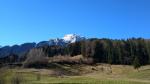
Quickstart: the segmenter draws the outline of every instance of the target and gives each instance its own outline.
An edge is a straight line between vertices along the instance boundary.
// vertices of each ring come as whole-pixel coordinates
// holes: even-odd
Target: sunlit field
[[[149,66],[145,66],[139,69],[141,70],[139,71],[134,70],[131,66],[113,65],[112,66],[112,73],[108,73],[108,71],[102,71],[97,67],[101,67],[102,65],[98,65],[94,67],[98,70],[89,70],[92,66],[87,65],[83,67],[80,67],[81,72],[83,73],[81,69],[87,70],[87,71],[88,72],[83,74],[77,75],[71,75],[73,76],[65,75],[66,74],[58,76],[54,75],[51,75],[48,73],[53,72],[49,69],[23,69],[19,68],[15,69],[1,69],[1,75],[0,84],[150,84],[150,68]],[[60,67],[63,67],[69,70],[70,67],[67,67],[67,65],[63,65]],[[77,71],[79,68],[76,67]],[[103,65],[105,68],[107,67]],[[73,67],[75,67],[74,65]],[[73,69],[72,70],[73,72]]]

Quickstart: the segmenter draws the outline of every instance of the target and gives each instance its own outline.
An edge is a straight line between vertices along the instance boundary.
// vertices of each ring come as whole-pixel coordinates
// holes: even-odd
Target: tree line
[[[125,39],[116,40],[118,39],[103,39],[91,38],[93,39],[89,39],[74,43],[69,44],[65,46],[45,46],[38,48],[33,49],[31,50],[22,57],[18,56],[21,60],[21,61],[25,61],[26,63],[29,61],[31,62],[36,58],[36,60],[41,61],[41,60],[37,59],[39,58],[41,59],[43,55],[46,55],[46,59],[44,57],[44,60],[46,60],[48,59],[48,57],[59,56],[57,55],[64,56],[72,56],[81,55],[85,58],[92,58],[94,63],[106,63],[111,64],[130,65],[134,65],[135,68],[139,68],[140,66],[150,64],[150,40],[141,38],[134,38],[123,40]],[[15,56],[8,59],[12,62],[11,58],[12,59],[14,60],[14,57],[18,57],[16,55],[12,55]],[[37,58],[35,56],[37,55]]]
[[[129,65],[133,65],[136,67],[134,68],[139,67],[143,65],[150,64],[150,40],[141,38],[134,38],[123,40],[104,39],[99,39],[93,38],[94,39],[90,39],[74,43],[68,45],[64,47],[60,46],[49,46],[43,47],[44,52],[48,54],[49,58],[50,57],[58,55],[66,55],[73,56],[82,54],[85,58],[93,58],[94,62],[97,63],[103,63],[116,64]]]

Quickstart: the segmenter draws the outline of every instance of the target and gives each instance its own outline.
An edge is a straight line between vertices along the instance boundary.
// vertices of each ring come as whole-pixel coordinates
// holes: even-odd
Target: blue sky
[[[66,33],[67,34],[73,33],[88,37],[109,38],[119,39],[124,38],[137,37],[150,38],[150,0],[0,0],[0,45],[7,45],[20,44],[26,42],[38,42],[43,40],[47,40],[51,38],[63,37]]]

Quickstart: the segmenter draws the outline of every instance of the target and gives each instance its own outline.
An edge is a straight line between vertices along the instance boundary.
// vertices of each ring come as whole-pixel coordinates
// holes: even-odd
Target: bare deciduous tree
[[[48,62],[48,55],[46,55],[42,49],[32,49],[32,51],[31,49],[27,55],[27,57],[26,61],[25,61],[23,66],[26,67],[34,67],[32,66],[36,67],[34,66],[39,67],[41,65],[46,65]]]

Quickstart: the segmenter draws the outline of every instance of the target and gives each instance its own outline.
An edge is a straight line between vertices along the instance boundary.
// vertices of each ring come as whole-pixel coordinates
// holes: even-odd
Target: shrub
[[[93,64],[93,59],[91,58],[85,58],[81,55],[73,56],[74,57],[70,56],[63,56],[59,55],[57,56],[51,57],[49,61],[49,62],[54,63],[62,63],[75,64],[82,64],[80,63],[87,64]]]

